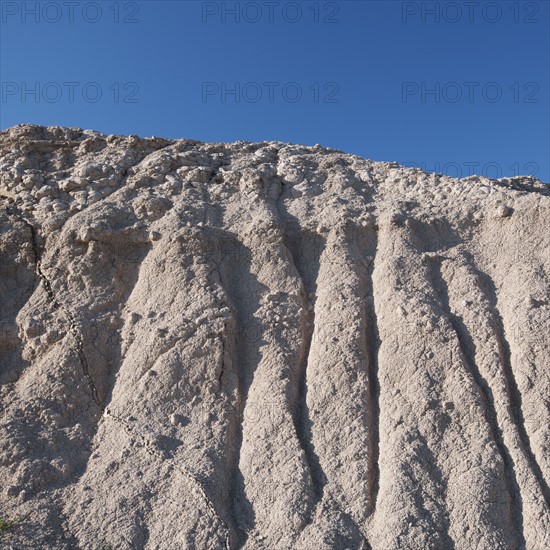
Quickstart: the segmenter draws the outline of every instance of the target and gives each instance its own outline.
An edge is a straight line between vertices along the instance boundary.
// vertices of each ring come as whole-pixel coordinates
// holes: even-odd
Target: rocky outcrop
[[[273,142],[229,144],[114,136],[76,129],[22,125],[0,132],[0,339],[1,467],[0,517],[18,522],[0,532],[1,547],[75,549],[434,549],[542,549],[550,547],[549,490],[550,241],[550,189],[533,178],[491,180],[476,176],[459,180],[389,163],[378,163],[318,146],[306,147]]]

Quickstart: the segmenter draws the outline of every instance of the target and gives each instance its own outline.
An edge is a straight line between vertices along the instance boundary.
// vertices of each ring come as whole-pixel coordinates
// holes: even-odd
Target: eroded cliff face
[[[18,126],[0,133],[0,282],[1,516],[21,520],[0,535],[2,548],[222,549],[544,549],[550,546],[549,504],[550,228],[550,191],[530,177],[496,181],[475,177],[457,180],[325,149],[268,142],[223,144],[116,136],[56,127]]]

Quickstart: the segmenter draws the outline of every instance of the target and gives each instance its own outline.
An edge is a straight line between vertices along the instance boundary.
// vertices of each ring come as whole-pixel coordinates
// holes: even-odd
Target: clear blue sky
[[[203,2],[188,1],[14,2],[1,0],[1,74],[2,88],[0,125],[3,129],[18,123],[75,126],[111,133],[193,138],[206,141],[273,140],[325,145],[376,160],[392,160],[454,175],[484,173],[490,177],[527,173],[550,182],[550,25],[548,1],[490,2],[313,1]]]

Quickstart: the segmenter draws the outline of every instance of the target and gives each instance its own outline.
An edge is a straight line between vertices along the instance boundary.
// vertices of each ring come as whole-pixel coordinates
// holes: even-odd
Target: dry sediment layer
[[[550,547],[549,522],[550,196],[549,188],[533,178],[490,180],[478,176],[459,180],[389,163],[378,163],[318,146],[306,147],[273,142],[225,144],[103,135],[93,131],[24,125],[0,132],[0,478],[0,518],[20,520],[0,534],[0,547],[74,549],[413,549],[545,549]]]

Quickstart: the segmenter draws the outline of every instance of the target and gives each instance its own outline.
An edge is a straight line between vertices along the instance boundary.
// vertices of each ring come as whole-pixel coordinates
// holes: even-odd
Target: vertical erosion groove
[[[547,507],[550,509],[550,489],[546,481],[532,449],[529,436],[525,427],[525,421],[523,414],[521,393],[517,384],[512,368],[510,347],[505,335],[505,330],[502,318],[498,309],[496,289],[494,282],[488,275],[474,268],[475,273],[482,284],[480,286],[485,289],[485,296],[491,309],[494,313],[491,318],[491,322],[498,344],[498,351],[506,385],[506,389],[511,417],[518,434],[530,468],[534,474],[539,486]]]
[[[308,373],[313,335],[315,328],[315,311],[312,298],[315,293],[320,262],[321,238],[304,230],[295,224],[295,232],[291,238],[287,238],[287,252],[301,285],[304,298],[302,303],[303,313],[301,317],[301,337],[298,370],[296,378],[296,387],[292,407],[292,417],[297,438],[304,455],[306,463],[313,484],[314,500],[311,506],[311,513],[308,519],[307,525],[312,523],[316,507],[322,501],[326,482],[326,477],[323,471],[313,442],[312,423],[307,402],[308,392]]]
[[[224,233],[219,238],[220,255],[219,270],[220,282],[236,314],[233,345],[227,347],[234,350],[234,363],[237,375],[237,394],[234,450],[231,454],[230,488],[232,521],[237,531],[234,544],[235,549],[243,548],[249,538],[253,539],[257,548],[263,548],[263,544],[256,540],[251,532],[248,520],[254,517],[253,504],[246,499],[244,488],[244,477],[241,468],[241,458],[245,437],[243,426],[244,412],[247,404],[249,392],[256,368],[261,359],[260,350],[261,334],[253,314],[259,307],[259,298],[262,286],[251,271],[252,258],[250,250],[234,234]]]
[[[502,428],[498,424],[498,419],[493,392],[489,384],[480,372],[475,359],[476,347],[473,339],[461,318],[453,312],[450,303],[448,286],[442,274],[440,259],[432,259],[431,264],[431,272],[434,289],[439,299],[441,306],[455,333],[458,341],[462,357],[470,375],[481,393],[485,409],[485,419],[504,464],[506,481],[511,499],[517,535],[520,549],[525,547],[525,540],[523,534],[523,506],[520,489],[515,472],[515,464],[509,450],[504,441]],[[496,418],[496,423],[491,420]]]
[[[308,299],[306,298],[303,306],[307,312],[302,318],[302,337],[300,351],[299,369],[296,398],[296,402],[293,412],[293,419],[295,430],[311,476],[315,498],[312,508],[313,511],[317,504],[322,500],[326,478],[323,472],[318,456],[315,451],[312,433],[312,424],[307,403],[308,381],[308,367],[315,320],[315,313]],[[305,291],[306,287],[303,274],[298,269],[295,259],[294,264]],[[309,522],[314,518],[310,517]]]
[[[367,264],[365,282],[365,312],[367,327],[366,341],[368,364],[368,380],[369,416],[371,423],[369,437],[370,456],[369,463],[370,500],[371,506],[370,515],[374,514],[379,490],[380,479],[379,460],[380,391],[378,375],[378,357],[380,341],[375,301],[374,274],[378,240],[376,231],[373,227],[367,234],[366,260]]]
[[[307,312],[302,319],[302,338],[298,400],[298,411],[295,421],[296,430],[302,446],[315,488],[315,504],[310,522],[314,520],[315,512],[321,502],[335,509],[355,539],[368,548],[364,533],[364,520],[374,512],[379,480],[378,465],[378,398],[377,365],[379,341],[373,293],[373,272],[377,241],[375,231],[370,231],[365,235],[339,235],[333,243],[297,227],[289,245],[297,271],[307,296],[318,294],[315,308],[309,299],[305,299],[304,308]],[[342,396],[341,408],[333,411],[337,416],[329,420],[324,429],[338,429],[337,415],[346,409],[352,414],[362,416],[362,421],[354,415],[353,419],[361,423],[361,439],[368,447],[368,456],[361,465],[361,457],[347,455],[344,449],[333,446],[315,448],[314,428],[324,430],[320,427],[313,426],[308,407],[308,378],[318,365],[310,363],[323,358],[323,345],[329,345],[332,359],[344,378],[364,380],[350,387],[353,394]],[[357,490],[347,484],[340,471],[323,471],[332,460],[339,460],[352,471],[365,470],[362,512],[357,512],[357,503],[349,500],[349,490]],[[358,346],[356,352],[340,359],[337,325],[353,318],[355,327],[344,324],[346,333],[355,331],[354,344]],[[317,374],[319,380],[310,380],[321,394],[311,396],[315,400],[321,398],[318,404],[322,407],[322,387],[326,374],[328,384],[336,374],[321,369]],[[333,300],[343,308],[335,318],[330,314],[329,303]],[[341,285],[337,280],[340,270],[351,278]],[[316,342],[313,334],[325,334],[328,340]],[[325,412],[318,412],[313,421],[322,423]],[[329,483],[334,483],[330,492],[325,489]],[[332,437],[340,438],[336,433]]]
[[[313,523],[316,506],[323,500],[326,478],[313,442],[312,421],[307,403],[308,389],[308,376],[310,357],[316,317],[313,298],[316,292],[321,259],[321,252],[324,241],[320,236],[302,227],[299,220],[288,213],[285,209],[283,198],[284,183],[278,190],[278,196],[273,201],[271,208],[280,225],[289,229],[284,234],[285,249],[301,287],[300,291],[303,293],[301,323],[300,329],[301,335],[298,365],[298,371],[295,382],[294,394],[291,405],[291,411],[294,429],[308,469],[313,487],[314,498],[310,508],[311,512],[307,520],[306,526]],[[274,183],[276,189],[280,184]]]

